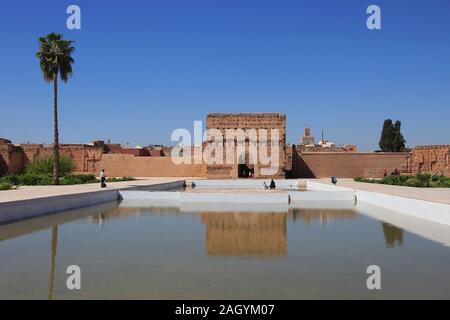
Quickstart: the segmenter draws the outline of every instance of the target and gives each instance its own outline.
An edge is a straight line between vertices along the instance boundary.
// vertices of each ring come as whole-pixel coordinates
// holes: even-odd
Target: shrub
[[[54,158],[52,155],[47,157],[41,157],[34,160],[27,165],[25,172],[27,174],[34,174],[38,175],[47,174],[53,174]],[[60,163],[61,175],[64,176],[71,173],[76,167],[75,162],[69,157],[65,155],[60,155]]]
[[[39,174],[28,172],[15,176],[5,176],[0,178],[0,184],[8,184],[12,186],[25,185],[33,186],[42,185],[52,185],[52,173]],[[94,174],[82,174],[78,175],[66,175],[60,178],[60,185],[71,185],[82,184],[95,183],[99,182]],[[113,182],[132,181],[136,179],[130,177],[114,178],[115,177],[107,179],[107,182]]]
[[[416,177],[411,177],[406,181],[406,185],[410,187],[425,187],[426,185],[424,182]]]
[[[44,158],[40,158],[32,162],[28,165],[25,173],[18,175],[11,175],[0,177],[0,184],[4,184],[6,189],[7,185],[12,187],[22,185],[32,186],[45,185],[52,185],[53,175],[53,161],[51,157]],[[94,174],[87,174],[73,175],[65,173],[60,179],[60,185],[71,185],[95,183],[99,182],[99,181]],[[64,164],[64,172],[70,169],[71,171],[74,167],[74,162],[66,156],[62,156],[62,164]],[[107,178],[107,182],[115,182],[131,181],[136,180],[131,177]]]
[[[18,184],[17,181],[18,181],[17,176],[16,176],[8,175],[10,176],[5,176],[0,178],[0,183],[7,183],[12,185],[16,185]]]
[[[17,178],[17,185],[32,185],[30,186],[39,185],[51,185],[52,183],[52,176],[49,174],[40,174],[24,173],[26,174],[18,175]]]
[[[433,187],[450,187],[450,178],[447,177],[442,174],[436,174],[432,176],[431,175],[430,181],[431,179],[430,186]]]
[[[445,184],[441,184],[440,182],[431,181],[429,186],[433,188],[445,187]]]
[[[97,179],[95,175],[91,174],[85,174],[83,175],[68,175],[61,178],[60,183],[62,185],[72,185],[79,184],[96,183]]]
[[[380,183],[382,184],[393,185],[400,185],[401,181],[400,180],[400,176],[395,176],[391,175],[393,176],[387,176],[382,179]]]
[[[357,182],[372,183],[379,183],[382,181],[378,179],[372,179],[361,177],[357,177],[353,179]]]
[[[431,174],[427,173],[419,173],[416,175],[416,179],[420,180],[420,183],[422,187],[428,187],[430,186],[431,178]]]
[[[52,174],[43,174],[25,173],[20,175],[14,176],[7,176],[0,178],[0,183],[8,184],[13,186],[22,185],[34,186],[43,185],[52,185]],[[97,183],[98,181],[94,174],[83,174],[79,175],[66,175],[60,178],[60,185],[73,185],[80,184]],[[132,179],[131,177],[127,179]]]
[[[5,182],[1,182],[0,185],[0,191],[2,191],[9,190],[13,188],[13,185],[11,183]]]
[[[374,179],[367,179],[362,177],[358,177],[353,180],[358,181],[356,182],[376,183],[391,185],[405,186],[414,187],[426,188],[427,187],[442,187],[440,188],[450,187],[450,178],[446,177],[441,174],[432,175],[428,173],[419,173],[414,176],[405,176],[407,175],[399,176],[387,176],[380,180]]]

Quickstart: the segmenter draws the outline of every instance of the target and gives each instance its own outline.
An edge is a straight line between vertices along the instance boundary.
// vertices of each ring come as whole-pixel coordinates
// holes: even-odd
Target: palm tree
[[[63,82],[67,82],[68,78],[72,73],[72,65],[74,62],[72,55],[75,49],[73,46],[73,41],[64,40],[62,34],[51,33],[46,36],[39,38],[39,50],[36,54],[40,61],[40,65],[45,81],[54,83],[54,88],[54,154],[53,184],[58,186],[60,175],[59,137],[58,128],[58,111],[57,106],[58,80],[58,74]]]

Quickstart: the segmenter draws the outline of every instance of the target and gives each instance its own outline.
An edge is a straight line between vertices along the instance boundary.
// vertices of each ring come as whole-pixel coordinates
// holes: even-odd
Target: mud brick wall
[[[380,178],[384,176],[385,169],[389,173],[396,169],[401,170],[403,165],[408,162],[409,153],[347,153],[349,152],[339,153],[334,152],[328,153],[322,153],[315,152],[311,153],[302,153],[297,159],[297,163],[293,163],[297,177],[310,178],[328,178],[334,176],[341,178],[353,178],[359,176],[369,178]]]
[[[101,159],[97,164],[95,173],[98,174],[101,169],[105,169],[106,176],[124,177],[122,176],[141,177],[202,177],[203,173],[201,164],[185,164],[177,165],[173,163],[171,157],[138,157],[128,154],[104,154]]]
[[[450,145],[430,145],[428,146],[419,146],[413,149],[411,156],[406,165],[407,171],[413,174],[421,172],[440,173],[450,177]]]

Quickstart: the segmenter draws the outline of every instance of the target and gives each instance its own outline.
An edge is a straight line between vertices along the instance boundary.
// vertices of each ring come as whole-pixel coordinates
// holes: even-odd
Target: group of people
[[[393,171],[392,171],[390,175],[393,176],[400,176],[400,172],[397,168]],[[387,177],[388,173],[387,175],[387,170],[385,170],[384,175],[384,177]]]
[[[263,183],[263,187],[264,189],[268,189],[272,190],[276,189],[276,185],[274,180],[271,180],[270,184],[268,186],[266,182]]]

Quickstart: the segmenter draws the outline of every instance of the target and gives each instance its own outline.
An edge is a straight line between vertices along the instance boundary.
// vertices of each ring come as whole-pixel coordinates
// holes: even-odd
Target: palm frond
[[[74,62],[72,55],[75,50],[73,46],[74,42],[69,40],[64,40],[62,34],[51,33],[43,37],[39,37],[39,49],[35,56],[40,60],[40,67],[45,80],[49,82],[54,80],[59,74],[62,80],[66,82],[72,73],[72,65]]]

